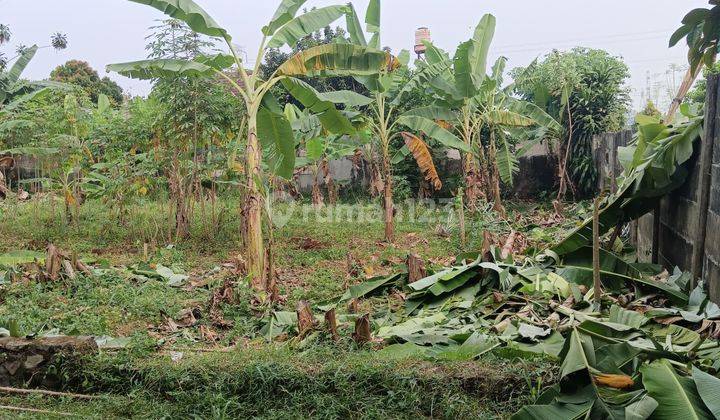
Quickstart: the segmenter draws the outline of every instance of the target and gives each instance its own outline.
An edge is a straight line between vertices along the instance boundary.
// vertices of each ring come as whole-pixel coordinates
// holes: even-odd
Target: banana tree
[[[354,13],[351,5],[331,6],[320,8],[295,16],[307,0],[283,0],[268,24],[262,28],[263,37],[257,52],[255,66],[251,69],[246,68],[242,56],[237,50],[228,31],[222,27],[204,10],[192,0],[129,0],[153,7],[176,19],[183,21],[195,32],[219,39],[227,44],[229,54],[220,54],[210,57],[200,57],[192,61],[173,59],[147,60],[110,65],[107,69],[130,77],[148,79],[166,76],[210,77],[224,79],[244,100],[247,111],[247,139],[245,157],[245,188],[242,207],[243,236],[247,269],[251,283],[256,291],[267,291],[266,260],[262,231],[263,196],[259,188],[264,160],[272,172],[286,178],[291,178],[295,164],[295,144],[291,126],[276,100],[269,92],[279,82],[304,106],[316,114],[325,128],[333,134],[352,134],[353,127],[349,120],[336,108],[336,104],[352,101],[349,92],[320,93],[296,77],[314,77],[360,75],[370,76],[387,67],[391,61],[390,54],[370,47],[338,43],[319,46],[298,53],[285,62],[272,75],[261,74],[260,66],[267,49],[293,45],[306,35],[322,28],[345,16],[349,22]],[[237,71],[239,80],[224,71],[232,67]]]
[[[426,49],[425,60],[417,63],[419,70],[416,75],[402,90],[409,91],[419,86],[428,86],[435,98],[431,106],[412,111],[408,114],[423,119],[413,124],[413,128],[425,131],[443,129],[462,139],[466,152],[463,165],[467,186],[465,193],[470,209],[482,195],[494,197],[495,210],[504,213],[500,195],[500,180],[511,184],[517,169],[517,156],[512,149],[509,130],[529,127],[541,124],[552,124],[552,120],[540,109],[532,104],[515,99],[510,95],[511,87],[501,88],[506,60],[503,56],[494,63],[490,76],[486,73],[488,52],[495,32],[496,18],[487,13],[478,24],[471,39],[459,45],[452,59],[449,54],[429,42],[425,42]]]
[[[317,115],[311,114],[307,109],[302,111],[292,104],[288,104],[285,109],[285,113],[291,122],[299,147],[305,151],[304,156],[296,158],[296,169],[301,169],[309,170],[313,178],[312,187],[312,203],[317,209],[324,204],[324,196],[320,188],[320,175],[321,171],[328,194],[329,204],[334,205],[337,201],[337,191],[329,167],[329,162],[351,156],[361,147],[360,136],[343,136],[331,135],[324,130],[318,119]],[[360,113],[347,113],[354,123],[361,123]]]
[[[541,140],[551,133],[558,133],[561,128],[559,123],[535,104],[511,97],[512,85],[502,88],[506,57],[500,57],[492,67],[492,71],[483,87],[473,99],[474,105],[474,123],[478,128],[478,135],[486,139],[479,138],[473,146],[479,150],[479,155],[487,157],[484,166],[488,176],[487,193],[493,197],[494,207],[501,215],[505,213],[500,191],[500,181],[511,186],[518,171],[518,158],[536,142]],[[525,139],[525,147],[517,149],[512,140]],[[532,127],[538,127],[542,130],[533,130]]]
[[[35,98],[48,93],[51,87],[59,87],[63,85],[51,82],[24,82],[19,79],[27,66],[34,57],[40,47],[34,45],[25,49],[19,54],[8,71],[0,71],[0,116],[7,115],[25,103]]]
[[[426,109],[417,109],[400,113],[399,108],[412,89],[407,89],[404,85],[407,80],[407,66],[410,56],[408,51],[403,51],[376,75],[355,77],[370,91],[373,102],[370,106],[369,126],[371,130],[375,149],[379,157],[383,181],[383,205],[385,229],[384,235],[386,241],[391,242],[394,238],[394,213],[392,171],[393,163],[403,155],[412,154],[425,178],[436,189],[440,189],[442,185],[431,157],[429,146],[423,139],[423,134],[444,146],[470,152],[469,146],[443,127],[434,122],[435,115],[429,115]],[[353,42],[359,45],[379,49],[381,44],[381,4],[380,0],[371,0],[368,7],[365,20],[367,32],[371,34],[369,42],[356,15],[348,19],[348,31]],[[403,137],[406,146],[399,150],[391,150],[392,142],[396,137]]]
[[[22,74],[39,49],[44,48],[53,48],[59,51],[68,47],[67,37],[63,34],[57,33],[52,36],[50,45],[40,47],[36,45],[29,47],[18,47],[18,55],[6,61],[1,53],[0,56],[0,109],[0,117],[9,113],[23,104],[40,95],[46,94],[50,88],[61,88],[65,86],[60,83],[45,81],[38,81],[28,82],[19,80]],[[7,25],[0,25],[0,46],[10,41],[11,33]],[[12,66],[6,71],[7,62],[13,62]]]

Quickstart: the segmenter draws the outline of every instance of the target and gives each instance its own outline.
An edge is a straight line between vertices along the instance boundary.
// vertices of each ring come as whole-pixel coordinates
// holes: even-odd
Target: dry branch
[[[0,405],[0,410],[5,410],[22,412],[26,412],[43,414],[47,414],[57,416],[77,417],[77,415],[72,413],[64,412],[58,412],[31,408],[11,406],[4,405]]]
[[[49,396],[62,397],[68,397],[78,399],[84,399],[88,400],[93,399],[100,398],[100,396],[81,394],[70,393],[53,391],[37,389],[27,389],[7,387],[0,387],[0,392],[12,394],[18,394],[27,395],[36,394]]]

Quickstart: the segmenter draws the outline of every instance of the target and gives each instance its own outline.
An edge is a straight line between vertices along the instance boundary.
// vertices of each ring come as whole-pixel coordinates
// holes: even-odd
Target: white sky
[[[412,49],[415,28],[422,26],[430,27],[436,45],[452,52],[459,43],[470,38],[474,27],[484,13],[493,13],[499,22],[491,54],[493,58],[502,54],[509,58],[508,69],[525,65],[554,48],[567,49],[577,46],[601,48],[624,58],[632,73],[630,82],[636,107],[641,105],[649,73],[654,83],[664,84],[673,76],[665,74],[671,64],[685,64],[685,44],[671,49],[666,48],[669,37],[678,26],[683,15],[693,8],[707,6],[706,0],[383,0],[383,44],[395,50]],[[125,0],[0,0],[0,22],[11,26],[13,37],[10,47],[3,47],[6,54],[12,52],[17,44],[47,44],[51,33],[58,31],[67,33],[70,46],[64,51],[41,50],[24,75],[33,79],[47,78],[54,67],[70,59],[86,60],[103,75],[105,64],[144,59],[147,28],[164,15],[154,9]],[[196,0],[223,26],[229,29],[236,44],[243,46],[252,58],[260,41],[260,29],[272,15],[280,0],[251,1],[247,0]],[[109,74],[132,94],[147,94],[148,84]],[[348,0],[309,0],[306,7],[340,4]],[[363,16],[369,0],[354,0],[355,7]],[[656,90],[653,95],[662,103],[665,95]]]

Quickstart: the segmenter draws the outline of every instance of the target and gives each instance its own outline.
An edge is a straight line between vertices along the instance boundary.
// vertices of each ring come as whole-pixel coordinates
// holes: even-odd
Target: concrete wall
[[[519,159],[519,172],[515,178],[513,189],[513,195],[520,198],[532,198],[542,191],[552,190],[556,181],[556,163],[546,144],[537,144]],[[334,181],[343,186],[368,186],[370,181],[369,168],[361,168],[360,173],[353,173],[353,162],[350,158],[329,161],[330,171]],[[435,164],[441,174],[462,175],[462,163],[460,153],[456,150],[448,150],[447,154],[444,159],[436,159]],[[305,170],[298,177],[298,191],[304,194],[308,194],[312,191],[313,177],[311,170]],[[319,173],[318,178],[320,185],[324,187],[324,177]]]
[[[538,143],[528,150],[518,161],[519,172],[515,179],[513,190],[513,195],[519,198],[527,199],[536,197],[540,192],[553,190],[557,179],[557,161],[546,143]]]
[[[709,288],[710,294],[716,302],[720,300],[720,142],[718,133],[716,132],[713,151],[713,158],[711,168],[711,185],[709,195],[709,207],[707,217],[706,236],[703,266],[703,272],[705,276],[709,281]],[[716,121],[716,131],[719,131],[720,125]]]
[[[593,157],[598,173],[598,191],[604,191],[615,192],[617,187],[616,177],[622,173],[622,167],[619,162],[617,156],[617,148],[627,145],[632,140],[633,132],[629,130],[613,133],[606,133],[593,137]]]
[[[659,232],[658,251],[656,259],[659,264],[668,267],[673,267],[677,266],[685,270],[691,271],[693,255],[701,228],[698,224],[701,210],[699,204],[700,195],[699,190],[699,162],[700,148],[697,147],[688,167],[690,171],[687,182],[681,188],[662,198],[659,208]]]
[[[676,266],[683,270],[692,272],[696,278],[704,279],[711,298],[720,303],[720,77],[711,75],[708,79],[708,93],[703,137],[686,166],[689,172],[687,180],[683,186],[662,198],[655,211],[638,219],[631,225],[631,238],[636,246],[639,261],[658,263],[670,269]],[[617,147],[629,138],[626,132],[599,135],[593,146],[599,171],[605,179],[599,183],[600,189],[607,188],[613,165],[619,165],[616,154],[605,146]]]

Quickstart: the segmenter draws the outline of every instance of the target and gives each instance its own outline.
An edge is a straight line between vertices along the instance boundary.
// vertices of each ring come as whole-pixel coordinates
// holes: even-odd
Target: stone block
[[[97,353],[98,349],[96,342],[92,337],[50,337],[34,339],[28,339],[5,337],[0,339],[0,386],[37,386],[51,389],[57,388],[62,379],[55,369],[48,369],[61,359],[65,364],[79,356]]]

